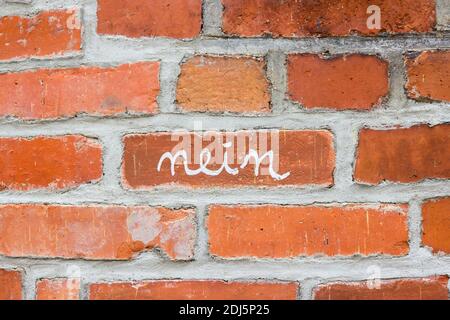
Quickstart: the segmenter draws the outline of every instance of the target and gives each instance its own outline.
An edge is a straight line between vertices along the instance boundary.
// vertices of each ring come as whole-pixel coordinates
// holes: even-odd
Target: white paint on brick
[[[160,222],[161,216],[156,208],[152,208],[144,209],[136,209],[131,212],[127,219],[127,227],[133,241],[140,241],[146,244],[150,242],[156,238],[160,234],[162,230],[162,226]]]
[[[56,121],[24,122],[12,119],[0,119],[0,136],[31,136],[76,133],[99,138],[103,144],[104,176],[101,182],[58,193],[41,190],[24,192],[0,191],[0,203],[28,203],[134,205],[179,207],[196,206],[198,235],[194,262],[174,263],[155,252],[143,252],[131,261],[97,261],[15,258],[0,257],[0,268],[23,269],[25,298],[35,298],[35,281],[40,278],[64,277],[72,264],[79,267],[83,286],[82,298],[87,298],[87,284],[99,281],[169,279],[221,279],[232,280],[271,279],[301,282],[300,299],[311,299],[313,286],[325,282],[366,280],[370,266],[379,266],[383,278],[423,277],[450,274],[450,256],[433,256],[430,251],[420,245],[421,220],[420,205],[425,199],[450,195],[450,182],[446,180],[434,180],[411,184],[384,184],[372,187],[355,184],[352,177],[358,130],[363,127],[388,128],[399,125],[408,127],[419,123],[450,123],[449,103],[418,103],[407,99],[404,90],[405,77],[402,58],[403,53],[410,50],[419,51],[429,49],[450,48],[450,38],[448,18],[449,0],[438,0],[439,32],[426,35],[362,38],[249,39],[221,38],[221,0],[205,0],[203,8],[205,18],[201,37],[191,41],[156,38],[129,39],[119,36],[96,36],[96,0],[35,0],[29,5],[10,3],[0,0],[0,16],[33,14],[43,9],[82,7],[82,20],[84,31],[83,54],[53,58],[36,58],[22,61],[0,62],[0,72],[9,72],[47,67],[52,68],[85,65],[111,66],[134,61],[161,61],[159,106],[161,114],[149,117],[99,118],[83,115],[75,118]],[[200,120],[204,130],[234,130],[264,128],[289,129],[330,129],[334,135],[337,153],[334,186],[330,188],[305,187],[264,189],[247,187],[227,190],[219,189],[156,188],[150,191],[128,191],[121,188],[122,138],[126,133],[139,133],[182,129],[193,130]],[[208,236],[204,226],[209,204],[259,204],[263,203],[308,205],[318,203],[409,203],[408,215],[411,252],[407,256],[394,258],[383,256],[302,258],[277,260],[225,261],[211,257],[208,252]],[[286,99],[286,55],[290,53],[320,53],[326,51],[332,54],[355,53],[377,54],[390,62],[391,94],[383,106],[371,112],[308,110]],[[216,115],[208,113],[184,114],[178,111],[175,102],[176,81],[180,71],[179,64],[184,58],[196,54],[214,54],[266,56],[268,64],[267,70],[271,83],[273,114],[261,116]]]

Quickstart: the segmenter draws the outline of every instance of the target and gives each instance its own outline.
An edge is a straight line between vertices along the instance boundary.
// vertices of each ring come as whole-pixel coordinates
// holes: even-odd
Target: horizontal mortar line
[[[18,268],[31,269],[32,274],[37,274],[41,277],[55,277],[64,276],[68,266],[76,266],[80,268],[82,277],[88,281],[137,280],[168,279],[223,279],[227,280],[244,279],[264,279],[297,280],[316,278],[331,280],[366,280],[371,274],[368,269],[373,266],[379,267],[381,272],[381,279],[395,278],[424,277],[435,275],[445,275],[450,274],[450,257],[423,257],[393,258],[386,257],[382,258],[336,259],[313,260],[309,259],[284,261],[209,261],[203,262],[195,261],[182,263],[178,262],[163,261],[156,259],[147,259],[127,261],[102,262],[98,261],[25,259],[0,258],[0,267],[5,268],[14,267]]]
[[[135,50],[139,50],[139,55],[151,54],[155,55],[186,54],[203,53],[244,54],[263,54],[269,51],[292,52],[301,52],[310,51],[317,52],[329,49],[341,53],[362,51],[388,52],[409,51],[428,49],[442,49],[450,47],[450,33],[444,35],[423,38],[371,39],[318,38],[302,39],[254,39],[238,38],[202,39],[189,42],[173,42],[169,40],[165,42],[158,39],[138,40],[97,37],[90,39],[93,43],[87,42],[86,52],[88,57],[99,58],[105,57],[104,47],[116,50],[114,54],[119,57],[125,52],[129,52],[131,57],[136,56]]]
[[[258,115],[250,116],[219,114],[185,113],[161,113],[153,116],[131,117],[101,117],[83,116],[67,119],[49,120],[36,122],[7,119],[0,120],[0,135],[15,136],[22,134],[28,134],[32,135],[56,132],[77,132],[95,135],[97,133],[101,134],[111,132],[140,132],[163,131],[178,129],[194,130],[200,121],[204,130],[231,130],[264,128],[309,129],[339,125],[342,121],[342,128],[347,127],[349,123],[356,125],[381,126],[394,126],[398,124],[413,125],[411,124],[429,123],[434,124],[450,122],[449,104],[439,105],[429,105],[419,109],[412,106],[412,110],[392,110],[386,109],[369,112],[343,112],[323,111],[291,112],[280,114]]]
[[[351,37],[347,38],[309,38],[303,39],[237,38],[202,38],[190,41],[183,41],[157,38],[139,39],[132,39],[121,37],[88,36],[83,51],[74,55],[63,55],[48,57],[31,57],[27,59],[0,61],[0,71],[5,72],[10,67],[16,69],[30,69],[40,67],[63,67],[76,66],[80,64],[96,64],[113,65],[120,61],[127,63],[144,59],[150,59],[154,60],[167,59],[178,62],[180,56],[198,54],[234,54],[239,55],[254,54],[258,55],[265,54],[269,51],[278,51],[286,53],[293,52],[319,52],[327,50],[337,53],[354,53],[364,51],[364,53],[388,53],[432,49],[441,49],[450,48],[450,32],[444,32],[443,34],[414,37],[374,38]]]
[[[130,38],[118,35],[99,35],[91,30],[87,35],[87,45],[96,45],[92,48],[101,48],[101,44],[108,44],[120,46],[124,44],[141,47],[158,45],[167,48],[207,49],[208,45],[227,48],[238,45],[257,46],[265,49],[269,47],[282,49],[287,48],[301,48],[306,46],[313,47],[319,47],[324,45],[335,46],[348,46],[350,50],[367,47],[367,45],[372,45],[395,44],[399,47],[409,48],[414,45],[421,46],[425,45],[430,46],[438,46],[439,43],[445,47],[449,47],[448,39],[450,38],[450,31],[440,31],[432,33],[420,34],[409,34],[401,35],[369,37],[355,36],[333,37],[309,37],[287,38],[255,37],[233,37],[225,35],[221,36],[211,36],[203,35],[192,40],[181,40],[158,37],[156,38],[145,37],[139,38]]]
[[[401,185],[372,186],[368,187],[351,185],[346,188],[316,189],[296,187],[257,189],[249,187],[245,188],[223,189],[213,188],[200,190],[178,189],[171,188],[147,191],[129,191],[118,189],[101,188],[97,186],[85,187],[61,193],[40,191],[24,192],[0,192],[0,203],[4,204],[13,203],[46,203],[84,205],[89,204],[132,205],[158,205],[175,206],[184,205],[189,206],[217,204],[290,204],[295,205],[335,203],[378,203],[382,202],[395,203],[401,203],[408,202],[413,199],[426,199],[450,195],[450,180],[441,182],[425,182],[417,184]]]

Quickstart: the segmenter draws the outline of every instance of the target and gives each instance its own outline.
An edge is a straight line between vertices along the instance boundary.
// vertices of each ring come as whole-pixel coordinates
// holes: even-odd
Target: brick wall
[[[436,299],[449,299],[450,259],[450,0],[297,1],[259,0],[96,0],[0,1],[0,299]],[[214,140],[227,157],[235,157],[241,166],[204,165],[198,173],[179,163],[172,167],[161,158],[176,145],[180,134],[189,139],[187,146],[207,146]],[[245,165],[239,157],[239,141],[251,142],[254,134],[268,134],[278,170],[259,172],[256,164]]]

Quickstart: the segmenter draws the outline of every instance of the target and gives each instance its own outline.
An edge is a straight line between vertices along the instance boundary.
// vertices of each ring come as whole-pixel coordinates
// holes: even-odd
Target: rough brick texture
[[[450,225],[450,196],[445,198],[440,198],[429,200],[422,205],[422,213],[423,217],[422,226],[422,244],[429,247],[436,253],[450,254],[450,239],[449,235]]]
[[[226,34],[245,36],[249,37],[270,35],[276,37],[335,36],[347,36],[352,34],[369,35],[375,35],[383,33],[431,32],[436,24],[435,0],[406,0],[402,1],[392,0],[377,1],[367,0],[339,0],[331,1],[327,0],[311,1],[285,0],[222,0],[224,7],[223,29]],[[368,29],[367,21],[370,16],[367,9],[372,5],[378,5],[381,10],[381,20],[380,29]]]
[[[41,57],[81,52],[81,26],[80,13],[78,9],[69,9],[67,10],[56,10],[40,12],[32,17],[20,16],[5,16],[0,18],[0,60],[17,59],[31,57]]]
[[[388,93],[389,82],[388,77],[388,64],[384,61],[375,56],[352,55],[327,58],[316,55],[304,54],[302,55],[291,55],[288,59],[288,93],[291,99],[298,102],[306,108],[321,108],[367,110],[379,105]]]
[[[270,106],[269,83],[265,74],[265,62],[261,59],[257,59],[245,57],[221,57],[200,56],[190,59],[181,66],[181,73],[178,81],[177,94],[177,101],[181,108],[186,111],[209,111],[218,112],[222,111],[241,112],[266,112],[270,110]]]
[[[406,87],[409,97],[418,100],[422,100],[426,99],[450,102],[450,50],[447,51],[423,52],[416,57],[407,58],[406,62],[408,79]]]
[[[408,254],[408,232],[406,215],[407,205],[385,205],[367,206],[357,205],[321,207],[308,206],[302,207],[265,205],[267,206],[212,206],[209,211],[208,222],[210,253],[216,256],[226,258],[258,257],[263,258],[287,258],[301,256],[323,255],[328,256],[370,255],[374,254],[403,255]]]
[[[215,132],[203,135],[186,133],[178,133],[178,138],[173,138],[171,133],[156,133],[141,135],[130,135],[125,137],[124,142],[123,177],[124,183],[128,188],[139,189],[153,187],[159,185],[185,185],[193,187],[218,186],[227,187],[251,185],[256,186],[295,185],[321,185],[328,186],[333,183],[333,174],[335,158],[332,135],[327,131],[273,131],[275,136],[268,135],[261,131],[261,135],[267,137],[267,144],[265,148],[263,143],[251,144],[250,140],[252,136],[250,132],[240,131],[241,132],[223,134]],[[161,163],[159,172],[158,165],[166,152],[176,155],[176,150],[172,151],[181,141],[185,147],[191,147],[192,160],[193,164],[188,165],[193,170],[200,168],[200,164],[195,164],[195,156],[200,154],[200,148],[215,148],[218,143],[224,154],[227,150],[229,167],[233,169],[238,169],[240,173],[236,175],[229,174],[226,170],[222,170],[220,174],[214,176],[201,173],[197,175],[187,175],[183,161],[175,162],[173,176],[171,170],[171,162],[167,159]],[[255,174],[256,165],[249,163],[244,169],[239,169],[243,162],[244,155],[248,154],[250,148],[258,152],[261,157],[269,150],[279,150],[279,175],[291,173],[286,179],[279,180],[268,174],[264,174],[263,168],[270,168],[269,162],[263,162],[259,174]],[[220,170],[222,163],[214,163],[212,158],[209,170]],[[221,143],[229,141],[232,145],[224,150]],[[196,145],[201,146],[196,153]],[[211,144],[211,138],[216,140]],[[245,146],[241,142],[246,141]]]
[[[318,300],[448,300],[448,276],[441,277],[437,277],[421,279],[411,279],[383,280],[378,284],[372,280],[368,282],[344,283],[333,283],[320,286],[314,290],[314,297]]]
[[[450,253],[450,0],[0,0],[0,299],[82,300],[139,299],[297,299],[445,299],[449,297]],[[178,307],[164,310],[166,318],[180,318]]]
[[[202,17],[202,0],[154,0],[150,1],[142,0],[98,0],[98,24],[97,31],[101,34],[121,35],[134,38],[141,37],[153,37],[157,36],[175,38],[193,38],[199,35],[201,29]]]
[[[80,300],[80,279],[42,279],[37,282],[36,287],[36,300]]]
[[[96,182],[102,178],[102,148],[98,140],[77,135],[47,137],[43,136],[28,138],[22,137],[0,138],[0,181],[1,190],[8,189],[19,190],[46,189],[54,190],[71,188],[83,184]]]
[[[0,246],[0,254],[13,257],[47,257],[78,258],[94,260],[124,260],[131,259],[134,254],[147,250],[158,248],[172,260],[188,260],[192,258],[196,235],[194,221],[194,214],[192,210],[171,210],[163,208],[142,207],[98,206],[81,207],[71,206],[17,205],[5,205],[0,207],[0,232],[2,239]]]
[[[22,300],[22,277],[21,272],[12,270],[8,270],[0,269],[0,300]]]
[[[450,124],[444,124],[431,127],[425,125],[387,130],[365,129],[360,131],[355,171],[355,181],[370,184],[379,184],[385,181],[392,182],[410,183],[428,179],[450,179],[450,147]]]
[[[155,62],[141,62],[143,63],[125,64],[120,66],[104,68],[96,67],[88,67],[61,69],[43,69],[13,73],[0,74],[0,116],[10,116],[27,119],[41,119],[71,117],[83,113],[101,116],[129,113],[155,113],[157,106],[156,99],[159,93],[159,64]]]
[[[120,300],[227,300],[295,300],[297,296],[298,284],[294,283],[240,282],[210,281],[145,281],[134,283],[127,282],[111,283],[104,283],[92,284],[90,287],[90,299],[95,300],[107,300],[111,299]]]

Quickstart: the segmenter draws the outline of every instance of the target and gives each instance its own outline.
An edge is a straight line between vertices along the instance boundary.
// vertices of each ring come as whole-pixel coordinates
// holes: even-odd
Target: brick
[[[306,108],[328,108],[340,110],[348,109],[361,110],[368,110],[380,105],[388,93],[389,89],[388,70],[388,63],[375,56],[361,55],[357,54],[338,56],[328,58],[318,55],[306,54],[290,55],[288,59],[288,91],[289,97]]]
[[[448,146],[450,142],[450,124],[444,124],[431,127],[424,125],[420,125],[409,128],[399,128],[387,130],[364,129],[359,132],[359,140],[354,178],[359,183],[375,185],[386,181],[390,182],[409,183],[421,181],[427,179],[450,179],[450,150]]]
[[[0,60],[21,59],[31,57],[42,57],[60,55],[80,52],[82,47],[80,13],[78,9],[65,9],[61,10],[42,11],[32,17],[12,16],[5,16],[0,18]]]
[[[313,293],[316,300],[448,300],[448,290],[447,286],[448,280],[447,276],[421,279],[409,279],[381,280],[379,288],[369,287],[368,282],[340,283],[334,283],[318,286]]]
[[[194,210],[173,210],[162,208],[143,207],[99,206],[61,206],[33,205],[6,205],[0,206],[0,233],[2,240],[0,244],[0,254],[13,257],[58,257],[71,259],[78,258],[90,260],[130,260],[134,255],[143,251],[157,248],[172,260],[190,260],[193,256],[196,234],[194,219]]]
[[[155,112],[157,107],[156,99],[159,92],[159,62],[143,62],[142,63],[126,64],[120,66],[103,68],[99,67],[86,67],[62,69],[43,69],[13,73],[0,74],[0,116],[10,116],[25,119],[46,119],[70,117],[83,113],[91,115],[102,116],[116,115],[125,113],[150,114]]]
[[[425,202],[422,206],[422,241],[423,245],[430,247],[434,253],[439,253],[450,254],[450,197],[432,199]]]
[[[239,112],[266,112],[270,111],[270,104],[269,83],[266,77],[265,69],[266,65],[263,59],[252,58],[248,57],[226,57],[196,56],[182,64],[177,89],[177,101],[181,109],[186,111]]]
[[[379,254],[398,256],[407,254],[409,250],[408,246],[407,205],[364,205],[326,206],[278,206],[274,205],[254,206],[227,206],[215,205],[210,208],[207,223],[210,253],[215,256],[223,258],[291,258],[301,256],[345,256],[360,255],[364,256]]]
[[[410,57],[406,59],[406,63],[408,80],[406,87],[409,97],[416,100],[426,100],[424,101],[433,100],[450,102],[450,50],[445,51],[423,52],[415,57]]]
[[[80,279],[42,279],[37,282],[36,287],[36,300],[80,300]]]
[[[319,129],[318,131],[242,131],[226,133],[208,132],[201,135],[197,133],[164,132],[135,135],[129,135],[124,138],[123,177],[123,185],[130,189],[146,189],[161,185],[179,185],[204,188],[209,187],[261,186],[292,185],[310,185],[329,186],[333,184],[333,174],[335,159],[332,133]],[[174,169],[172,174],[170,159],[163,157],[168,152],[174,157],[178,152],[187,151],[187,167],[191,170],[200,170],[203,166],[195,159],[200,159],[200,155],[203,148],[210,151],[212,156],[210,161],[204,160],[207,169],[216,172],[207,174],[203,172],[189,175],[180,157],[174,162]],[[267,156],[261,166],[257,166],[254,160],[242,168],[246,156],[251,153],[250,148],[260,157],[273,150],[273,161],[271,166]],[[237,171],[235,175],[228,173],[226,169],[220,171],[224,163]],[[280,176],[272,175],[269,168],[273,168],[274,173]],[[230,143],[229,147],[224,147],[224,143]],[[227,153],[227,161],[223,160]],[[259,172],[254,171],[259,167]]]
[[[331,1],[327,0],[309,1],[287,0],[221,0],[224,7],[223,22],[223,30],[226,34],[250,37],[260,36],[287,37],[330,36],[347,36],[355,34],[370,36],[386,33],[391,34],[417,32],[432,32],[436,24],[435,0],[405,0],[401,1],[393,0],[376,1],[370,0],[341,0]],[[368,29],[368,19],[373,15],[367,11],[370,5],[378,5],[381,10],[381,29]]]
[[[69,189],[80,185],[99,181],[102,176],[102,148],[99,142],[95,139],[77,135],[48,137],[42,136],[29,138],[21,137],[0,138],[0,179],[0,189],[20,190],[45,189]]]
[[[165,37],[183,39],[194,38],[200,34],[202,22],[202,0],[154,0],[150,1],[142,0],[99,0],[97,13],[98,21],[97,31],[99,34],[114,35],[121,35],[134,38],[145,37]]]
[[[168,280],[166,281],[149,281],[135,282],[98,283],[90,285],[90,299],[93,300],[197,300],[294,300],[297,298],[298,284],[292,282],[282,283],[257,281],[259,282],[231,282],[208,280],[210,281],[186,281]]]
[[[22,300],[22,276],[20,271],[8,270],[0,269],[0,300]]]

